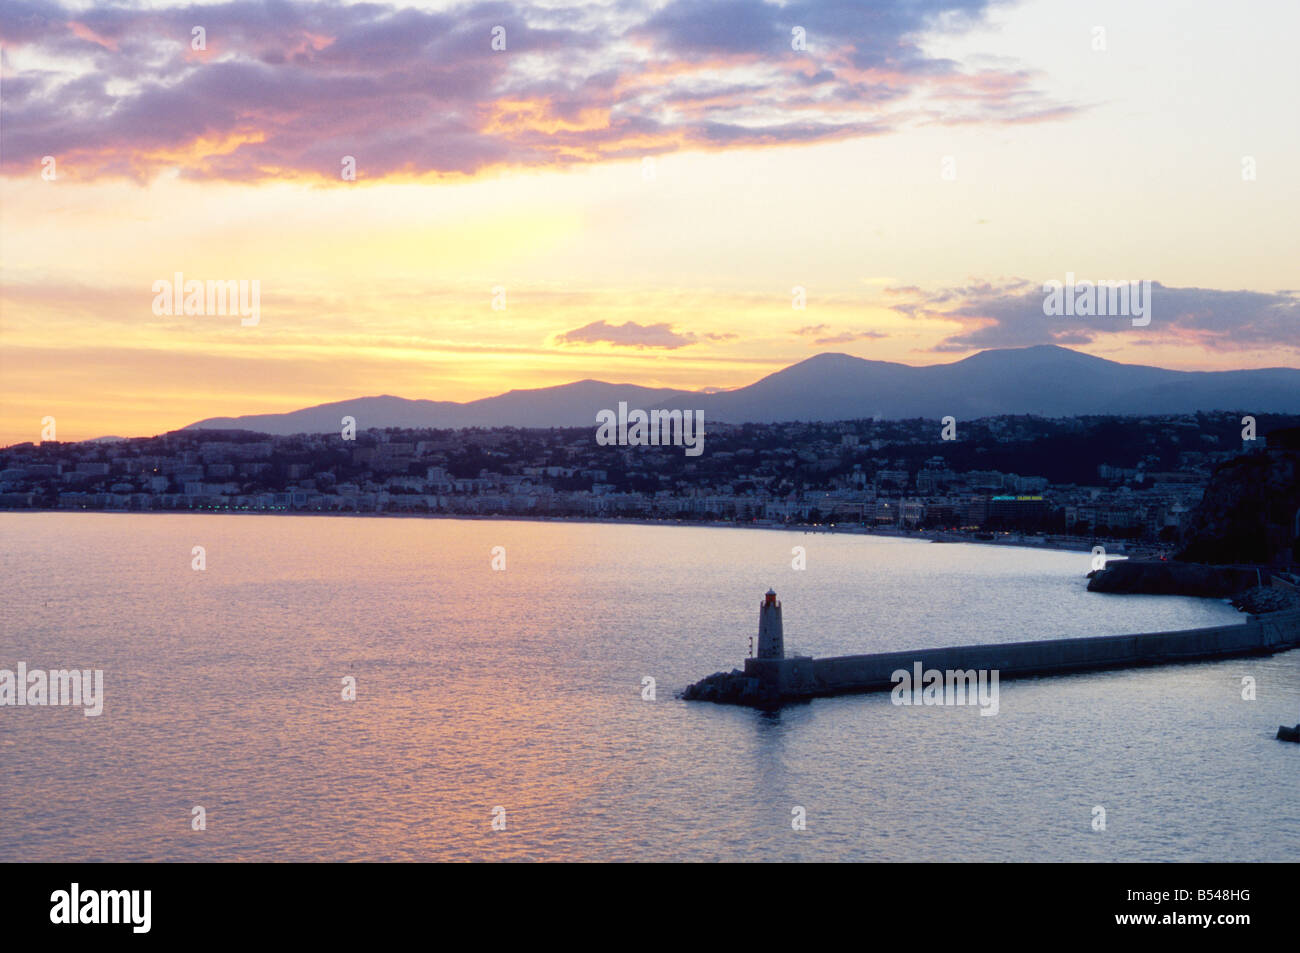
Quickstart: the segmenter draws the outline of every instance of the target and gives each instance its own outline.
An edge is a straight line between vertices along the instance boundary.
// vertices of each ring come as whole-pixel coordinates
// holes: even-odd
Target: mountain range
[[[1060,417],[1093,414],[1137,415],[1229,410],[1251,413],[1300,413],[1300,368],[1276,368],[1205,372],[1182,371],[1119,363],[1048,344],[1024,348],[987,350],[953,363],[917,367],[832,353],[818,354],[740,388],[710,393],[586,380],[546,388],[519,390],[468,402],[415,400],[385,395],[343,400],[284,413],[208,418],[183,429],[238,429],[278,435],[338,431],[342,416],[354,416],[359,430],[372,428],[559,427],[594,426],[596,412],[626,402],[629,408],[702,409],[706,421],[727,423],[837,420],[876,417],[888,419],[955,417],[960,420],[1014,414]]]

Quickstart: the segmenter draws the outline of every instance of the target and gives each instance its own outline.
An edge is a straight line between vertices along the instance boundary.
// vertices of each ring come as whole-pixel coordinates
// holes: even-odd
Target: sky
[[[1198,371],[1300,365],[1300,126],[1298,122],[1300,3],[923,0],[663,0],[584,3],[87,3],[8,0],[0,9],[0,445],[39,438],[49,416],[60,440],[159,434],[206,417],[275,412],[371,394],[460,401],[587,378],[686,388],[739,387],[821,351],[912,364],[950,362],[987,348],[1056,343],[1115,360]],[[1044,315],[1044,283],[1074,281],[1151,281],[1151,318]],[[167,307],[158,287],[184,281],[257,283],[257,323],[235,309]]]

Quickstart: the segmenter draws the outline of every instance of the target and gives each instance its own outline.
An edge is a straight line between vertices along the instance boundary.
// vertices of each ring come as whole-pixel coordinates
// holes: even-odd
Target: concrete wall
[[[910,671],[918,660],[924,669],[997,669],[1002,678],[1241,656],[1282,650],[1300,645],[1300,609],[1251,619],[1241,624],[1168,632],[951,647],[900,652],[815,659],[772,661],[751,673],[785,694],[835,693],[893,688],[892,673],[900,668]],[[814,687],[808,687],[807,670],[811,664]]]
[[[781,659],[771,659],[751,658],[745,660],[744,672],[747,677],[756,678],[763,684],[782,695],[798,695],[815,694],[819,689],[816,666],[820,663],[809,656],[798,656]]]

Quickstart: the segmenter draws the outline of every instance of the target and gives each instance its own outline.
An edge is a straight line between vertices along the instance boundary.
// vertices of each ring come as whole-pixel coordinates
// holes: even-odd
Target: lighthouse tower
[[[784,659],[784,648],[781,604],[777,600],[774,590],[769,589],[760,607],[759,633],[757,659]]]

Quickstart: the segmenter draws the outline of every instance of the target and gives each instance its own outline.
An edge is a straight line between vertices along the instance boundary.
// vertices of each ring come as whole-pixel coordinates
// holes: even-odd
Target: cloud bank
[[[75,7],[53,0],[8,0],[0,9],[0,40],[4,45],[3,173],[32,174],[45,154],[57,157],[61,175],[87,179],[117,175],[145,182],[173,168],[185,177],[243,182],[289,178],[339,182],[342,156],[356,157],[356,179],[465,176],[492,169],[563,167],[679,151],[798,144],[886,134],[916,123],[1014,123],[1058,118],[1074,109],[1035,90],[1033,74],[1011,68],[971,68],[923,53],[921,39],[928,34],[959,31],[982,20],[988,0],[802,0],[781,4],[759,0],[683,0],[542,6],[497,1],[464,3],[439,11],[366,3],[234,2],[142,9],[123,6]],[[202,27],[205,49],[193,49],[195,27]]]
[[[1300,344],[1300,291],[1267,292],[1170,287],[1151,281],[1150,326],[1135,328],[1125,316],[1045,316],[1043,283],[1014,279],[997,283],[983,282],[926,292],[914,287],[887,289],[893,310],[910,317],[949,320],[962,327],[931,350],[949,352],[1046,344],[1077,347],[1121,334],[1130,343],[1192,345],[1219,351],[1253,350],[1274,347],[1296,349]]]

